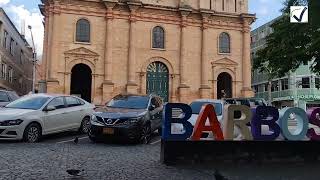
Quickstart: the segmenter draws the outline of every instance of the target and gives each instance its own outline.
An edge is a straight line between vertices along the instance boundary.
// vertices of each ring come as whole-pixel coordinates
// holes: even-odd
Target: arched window
[[[90,42],[90,24],[88,20],[84,19],[80,19],[80,21],[79,19],[76,25],[76,41],[79,42]]]
[[[156,48],[163,49],[165,48],[164,44],[165,42],[165,38],[164,29],[162,27],[158,26],[154,28],[153,27],[152,36],[152,48]]]
[[[219,39],[219,53],[230,53],[230,38],[229,34],[228,34],[224,32],[220,34]]]

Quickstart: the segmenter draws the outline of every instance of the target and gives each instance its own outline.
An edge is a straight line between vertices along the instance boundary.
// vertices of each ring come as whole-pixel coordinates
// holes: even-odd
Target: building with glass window
[[[273,79],[271,85],[271,94],[272,104],[279,108],[286,107],[300,107],[304,109],[315,106],[320,106],[320,77],[315,75],[311,72],[309,67],[310,63],[301,65],[294,73],[291,73],[284,77]],[[251,53],[252,59],[258,50],[262,48],[266,45],[266,36],[273,32],[272,28],[269,26],[276,20],[274,20],[256,29],[251,32]],[[256,97],[263,98],[268,100],[268,79],[267,74],[254,71],[252,81],[252,88],[254,89]]]
[[[0,89],[15,90],[18,94],[22,95],[26,94],[32,90],[32,50],[22,34],[21,35],[12,22],[6,14],[4,10],[0,7]]]
[[[44,16],[45,33],[43,58],[44,78],[47,85],[47,92],[71,94],[78,95],[87,100],[96,104],[103,104],[118,93],[156,94],[171,102],[189,102],[194,99],[201,98],[221,98],[223,89],[228,97],[241,97],[254,96],[251,87],[250,40],[250,25],[255,20],[255,16],[248,13],[248,0],[136,0],[132,1],[112,0],[71,0],[67,1],[53,0],[43,0],[40,8]]]

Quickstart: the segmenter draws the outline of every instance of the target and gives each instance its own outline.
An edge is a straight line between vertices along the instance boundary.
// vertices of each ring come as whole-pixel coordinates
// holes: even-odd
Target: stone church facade
[[[166,101],[187,103],[197,98],[250,97],[254,95],[251,89],[250,36],[250,25],[255,19],[255,15],[248,14],[248,0],[91,0],[44,0],[40,8],[44,16],[45,33],[42,69],[44,73],[43,79],[46,83],[46,92],[51,93],[76,94],[96,104],[103,104],[119,93],[147,94],[152,93],[160,95]]]

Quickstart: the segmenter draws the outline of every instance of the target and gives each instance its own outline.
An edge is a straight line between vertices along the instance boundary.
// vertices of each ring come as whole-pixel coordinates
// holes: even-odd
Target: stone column
[[[187,78],[186,74],[187,68],[186,70],[187,58],[186,42],[187,36],[186,30],[187,24],[187,17],[190,13],[189,9],[184,9],[182,10],[181,11],[181,27],[180,46],[180,60],[179,64],[180,68],[180,78],[179,93],[180,99],[179,97],[180,102],[187,102],[187,98],[189,91],[190,87],[187,84]]]
[[[201,86],[199,90],[200,92],[200,97],[203,98],[210,98],[210,88],[208,84],[209,82],[208,78],[209,74],[209,66],[210,68],[208,57],[208,52],[207,48],[208,42],[208,19],[210,15],[206,14],[202,14],[203,18],[202,33],[202,38],[201,57]]]
[[[56,79],[57,77],[56,67],[58,67],[57,63],[55,67],[54,64],[58,62],[54,59],[57,55],[57,49],[58,47],[56,42],[58,41],[59,37],[56,37],[59,27],[59,26],[55,24],[59,24],[58,20],[59,22],[58,16],[60,15],[59,11],[58,6],[56,7],[50,7],[49,14],[50,18],[49,23],[49,32],[48,47],[47,45],[48,51],[48,56],[47,54],[48,60],[47,64],[48,63],[47,67],[48,67],[47,87],[47,92],[50,93],[63,93],[63,89],[60,85],[58,80]]]
[[[243,48],[242,67],[242,71],[243,77],[242,81],[243,81],[242,96],[245,97],[253,97],[254,95],[254,93],[251,88],[251,69],[250,50],[250,28],[249,23],[247,19],[243,19]]]
[[[51,53],[52,55],[52,48],[54,32],[53,26],[54,20],[54,14],[50,8],[49,10],[49,12],[48,27],[49,25],[48,30],[46,33],[48,34],[48,38],[47,49],[47,58],[46,56],[47,64],[47,78],[50,79],[51,79],[51,73],[52,59]]]
[[[136,17],[137,11],[140,6],[133,2],[129,4],[130,12],[131,10],[129,21],[130,25],[129,34],[129,40],[128,59],[128,73],[127,71],[128,76],[127,87],[127,93],[133,93],[133,94],[137,93],[138,87],[138,86],[136,82],[136,78],[135,71],[136,71],[135,64],[135,54],[136,56],[135,50],[135,46],[137,42],[135,37],[136,35],[136,21],[137,21]]]
[[[47,13],[49,12],[46,12],[45,15],[45,26],[44,24],[45,31],[43,47],[44,47],[43,53],[42,58],[43,56],[43,63],[41,67],[42,71],[44,74],[44,79],[41,80],[46,80],[48,76],[48,70],[47,72],[48,68],[47,66],[48,58],[48,36],[49,32],[48,34],[49,28],[49,15]]]
[[[112,40],[113,34],[112,36],[113,26],[113,10],[112,10],[115,5],[115,3],[105,3],[107,9],[106,20],[106,33],[105,52],[105,79],[103,79],[107,82],[112,83],[112,62],[113,58],[112,53]]]
[[[186,61],[186,53],[187,53],[186,49],[186,45],[185,41],[187,37],[186,36],[186,21],[187,17],[184,13],[182,16],[181,32],[180,47],[180,85],[181,87],[185,87],[187,83],[186,82],[186,71],[185,67]]]
[[[114,18],[113,13],[113,9],[116,4],[115,2],[105,2],[105,5],[107,9],[106,16],[106,21],[105,50],[104,69],[104,79],[102,93],[102,102],[105,103],[112,98],[113,93],[114,89],[114,84],[112,80],[112,63],[113,57],[112,53],[113,47],[112,42],[113,34],[112,36],[113,26],[113,20]]]

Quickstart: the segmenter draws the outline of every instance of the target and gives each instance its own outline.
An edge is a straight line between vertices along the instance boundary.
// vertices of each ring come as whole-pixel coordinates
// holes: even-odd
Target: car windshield
[[[24,109],[28,109],[37,110],[41,108],[50,98],[41,96],[43,97],[36,96],[38,97],[30,96],[32,97],[29,96],[25,97],[24,97],[15,101],[14,101],[6,106],[4,107],[7,108]]]
[[[250,102],[256,106],[265,106],[266,105],[264,101],[261,99],[250,99]]]
[[[119,95],[114,98],[106,105],[107,107],[118,108],[136,109],[146,109],[148,105],[149,101],[149,97],[145,96],[123,96]]]
[[[9,98],[6,92],[0,91],[0,102],[9,102]]]
[[[191,102],[192,113],[195,114],[199,114],[203,105],[208,104],[212,104],[215,108],[216,115],[218,116],[222,115],[222,105],[221,103],[205,102],[193,102],[192,104]]]

